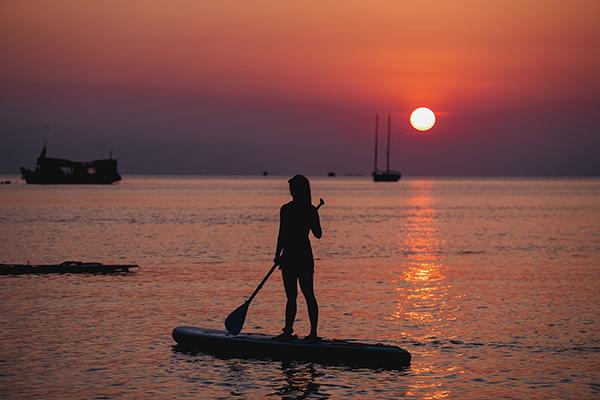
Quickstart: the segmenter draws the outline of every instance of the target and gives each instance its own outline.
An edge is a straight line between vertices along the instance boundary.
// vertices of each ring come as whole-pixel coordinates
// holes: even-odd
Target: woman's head
[[[312,204],[310,185],[309,180],[305,176],[301,175],[296,175],[289,180],[290,193],[294,201],[301,203]]]

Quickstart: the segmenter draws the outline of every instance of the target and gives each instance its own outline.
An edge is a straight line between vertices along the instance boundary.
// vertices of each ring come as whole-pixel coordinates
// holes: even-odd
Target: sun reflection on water
[[[445,263],[440,251],[443,243],[439,237],[436,222],[436,216],[435,199],[431,192],[431,182],[415,181],[409,188],[416,193],[409,200],[410,212],[407,223],[408,227],[407,233],[403,238],[408,254],[408,259],[401,277],[403,282],[397,289],[399,296],[397,306],[394,317],[404,322],[410,330],[406,333],[414,340],[437,337],[439,333],[439,322],[446,317],[443,313],[448,297],[448,290],[449,286],[444,275]]]
[[[433,282],[440,281],[444,280],[444,276],[440,270],[440,264],[429,262],[423,262],[416,265],[411,266],[411,269],[406,272],[404,276],[405,280],[413,283],[420,282]]]
[[[410,213],[408,217],[406,233],[402,239],[407,250],[408,260],[402,267],[401,279],[396,290],[398,294],[397,304],[393,317],[400,323],[407,339],[422,343],[426,343],[444,337],[446,323],[457,319],[448,305],[450,285],[444,273],[447,267],[442,250],[444,243],[440,236],[436,223],[438,211],[430,182],[416,181],[411,183],[409,189],[415,193],[408,201]],[[440,387],[439,383],[432,375],[432,379],[413,383],[408,394],[428,392],[428,399],[439,399],[449,397],[451,392]],[[418,375],[428,375],[433,368],[426,362],[414,362],[410,369]],[[434,348],[426,345],[419,348],[419,358],[426,360],[434,359]],[[461,374],[465,371],[453,371],[454,374]]]

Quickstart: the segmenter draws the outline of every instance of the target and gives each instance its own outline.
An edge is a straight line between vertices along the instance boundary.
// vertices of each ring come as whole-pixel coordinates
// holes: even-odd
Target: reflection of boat
[[[308,341],[294,339],[287,341],[274,340],[272,336],[261,334],[243,334],[232,336],[223,331],[192,327],[180,326],[173,330],[172,335],[174,339],[181,347],[223,356],[249,358],[310,361],[326,364],[338,364],[362,367],[397,369],[403,368],[410,364],[411,354],[407,351],[396,346],[377,344],[368,344],[338,340],[330,340]]]
[[[379,119],[377,113],[376,117],[375,134],[375,143],[374,166],[374,170],[372,174],[373,178],[375,182],[397,182],[401,177],[401,173],[397,171],[390,170],[389,166],[390,160],[390,145],[391,123],[391,115],[388,115],[388,124],[387,147],[387,155],[386,170],[382,171],[378,170],[378,164],[377,160],[378,154],[378,135]]]
[[[87,162],[70,161],[70,160],[46,157],[46,146],[45,144],[37,161],[37,165],[34,171],[21,167],[22,178],[29,184],[111,184],[122,179],[117,170],[117,161],[112,158],[112,153],[109,159],[104,159]]]
[[[128,272],[130,268],[139,268],[139,265],[105,265],[101,263],[93,262],[88,263],[79,261],[66,261],[60,264],[31,265],[29,264],[0,264],[0,275],[42,274],[55,273],[105,273]]]

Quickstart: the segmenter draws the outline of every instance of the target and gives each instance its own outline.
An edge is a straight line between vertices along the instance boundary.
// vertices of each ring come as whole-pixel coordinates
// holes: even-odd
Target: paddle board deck
[[[395,369],[405,367],[410,364],[411,354],[400,347],[380,344],[370,344],[337,340],[304,341],[297,339],[286,341],[274,340],[273,336],[253,333],[233,336],[223,331],[186,326],[175,327],[172,333],[173,338],[180,346],[206,353],[239,358],[249,358],[308,361],[317,362],[325,364],[338,364],[361,367],[367,367]]]

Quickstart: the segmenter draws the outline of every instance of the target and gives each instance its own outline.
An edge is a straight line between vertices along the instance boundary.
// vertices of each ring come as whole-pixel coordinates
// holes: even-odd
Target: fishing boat
[[[127,272],[132,268],[140,268],[135,264],[122,264],[116,265],[104,264],[96,262],[66,261],[59,264],[40,264],[36,265],[28,264],[0,264],[0,275],[22,275],[26,274],[75,273],[110,273]]]
[[[225,357],[287,360],[317,362],[322,364],[391,369],[402,369],[410,364],[411,355],[408,351],[396,346],[380,344],[371,344],[342,340],[322,340],[310,341],[294,339],[284,341],[275,339],[273,336],[255,333],[230,335],[223,331],[186,326],[175,327],[171,335],[181,348]]]
[[[43,148],[37,160],[36,170],[30,170],[23,167],[20,170],[23,178],[27,184],[111,184],[122,179],[117,170],[117,160],[112,159],[112,151],[108,159],[103,159],[86,162],[73,161],[65,159],[46,157],[46,143]]]
[[[382,171],[378,169],[378,139],[379,119],[379,115],[376,113],[375,136],[374,168],[372,175],[375,182],[397,182],[401,177],[401,173],[397,171],[390,170],[390,147],[391,125],[391,115],[388,115],[387,135],[386,170]]]

